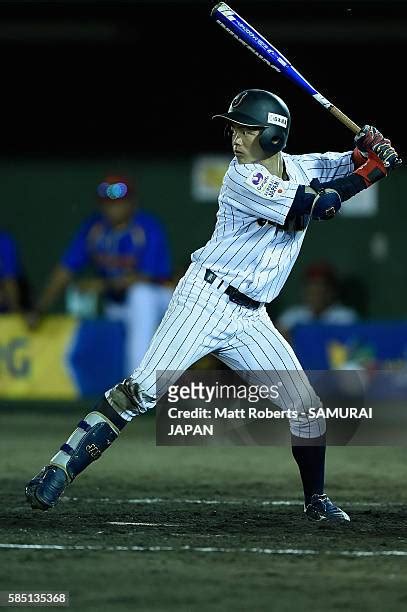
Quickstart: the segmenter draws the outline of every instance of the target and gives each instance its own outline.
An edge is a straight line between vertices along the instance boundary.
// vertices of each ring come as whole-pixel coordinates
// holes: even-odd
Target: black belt
[[[246,308],[254,310],[258,308],[262,303],[250,298],[231,285],[230,285],[225,289],[224,293],[229,296],[230,301]],[[206,269],[204,280],[209,283],[212,284],[216,279],[220,280],[218,287],[219,289],[224,282],[216,276],[216,274],[209,269]]]

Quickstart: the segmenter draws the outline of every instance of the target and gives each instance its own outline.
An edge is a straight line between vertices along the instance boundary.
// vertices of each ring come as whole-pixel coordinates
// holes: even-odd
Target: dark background
[[[140,205],[160,217],[167,228],[176,270],[186,268],[192,252],[204,245],[213,231],[218,202],[196,202],[191,192],[193,163],[202,153],[231,155],[229,142],[223,138],[223,121],[210,121],[213,114],[225,111],[234,95],[245,88],[271,89],[287,102],[293,118],[287,149],[289,153],[345,151],[353,147],[353,134],[307,94],[266,65],[224,31],[209,16],[216,1],[199,0],[178,2],[98,1],[43,2],[14,0],[0,3],[1,96],[0,166],[2,215],[1,228],[12,233],[18,242],[33,295],[37,295],[80,223],[95,209],[95,187],[106,174],[124,172],[137,181]],[[265,1],[229,0],[232,7],[275,45],[316,89],[360,125],[370,123],[377,126],[392,142],[406,161],[405,96],[407,2],[343,1]],[[405,318],[407,299],[405,244],[407,173],[405,165],[378,186],[379,211],[372,217],[344,217],[326,225],[315,223],[281,296],[273,304],[274,314],[299,300],[305,267],[320,259],[331,261],[342,277],[351,280],[351,305],[357,306],[363,316],[388,319]]]
[[[126,153],[136,156],[167,155],[229,149],[219,136],[223,127],[209,120],[213,113],[225,110],[231,98],[241,89],[255,87],[269,89],[283,97],[291,109],[293,124],[288,150],[299,153],[312,150],[338,150],[350,148],[351,133],[295,85],[273,71],[223,31],[208,15],[215,1],[172,2],[104,1],[39,2],[14,0],[0,3],[1,101],[2,117],[0,155],[96,156]],[[358,124],[375,123],[403,153],[404,144],[404,80],[406,53],[406,2],[330,1],[317,2],[232,0],[230,6],[271,41],[317,89]]]

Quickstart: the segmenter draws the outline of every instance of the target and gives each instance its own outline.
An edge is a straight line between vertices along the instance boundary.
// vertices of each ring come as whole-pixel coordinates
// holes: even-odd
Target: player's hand
[[[368,155],[368,160],[354,171],[354,174],[360,176],[364,180],[367,187],[387,176],[392,167],[384,164],[396,163],[395,159],[399,159],[394,149],[390,146],[383,143],[380,143],[376,146],[381,157],[373,151],[370,151]]]
[[[354,141],[355,145],[362,154],[367,159],[369,151],[373,150],[374,146],[380,143],[383,143],[391,145],[391,143],[389,139],[384,138],[383,134],[373,126],[365,125],[359,133],[355,135]]]
[[[402,161],[393,147],[389,144],[385,143],[385,140],[376,144],[372,148],[372,150],[383,163],[388,172],[398,166],[401,165]]]

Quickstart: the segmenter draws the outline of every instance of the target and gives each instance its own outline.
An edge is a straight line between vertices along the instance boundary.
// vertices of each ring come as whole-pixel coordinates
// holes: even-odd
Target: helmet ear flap
[[[276,126],[272,126],[264,129],[259,139],[259,143],[262,149],[267,153],[274,154],[284,149],[285,148],[288,134],[286,133],[280,128]]]

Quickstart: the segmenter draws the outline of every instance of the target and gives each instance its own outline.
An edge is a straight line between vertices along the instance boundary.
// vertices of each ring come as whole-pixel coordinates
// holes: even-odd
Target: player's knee
[[[280,398],[280,403],[283,409],[298,415],[311,413],[311,415],[318,412],[323,406],[322,401],[316,393],[311,385],[307,384],[298,389],[295,390],[296,395],[293,399],[294,394],[291,390],[291,394]]]
[[[312,417],[305,415],[299,415],[295,418],[290,419],[290,430],[292,435],[301,438],[316,438],[326,434],[326,424],[325,420],[322,416],[316,417]]]
[[[290,418],[290,430],[293,435],[302,438],[315,438],[325,434],[326,430],[325,418],[321,415],[322,403],[320,399],[313,389],[309,387],[307,395],[296,402],[293,412],[294,418]]]

